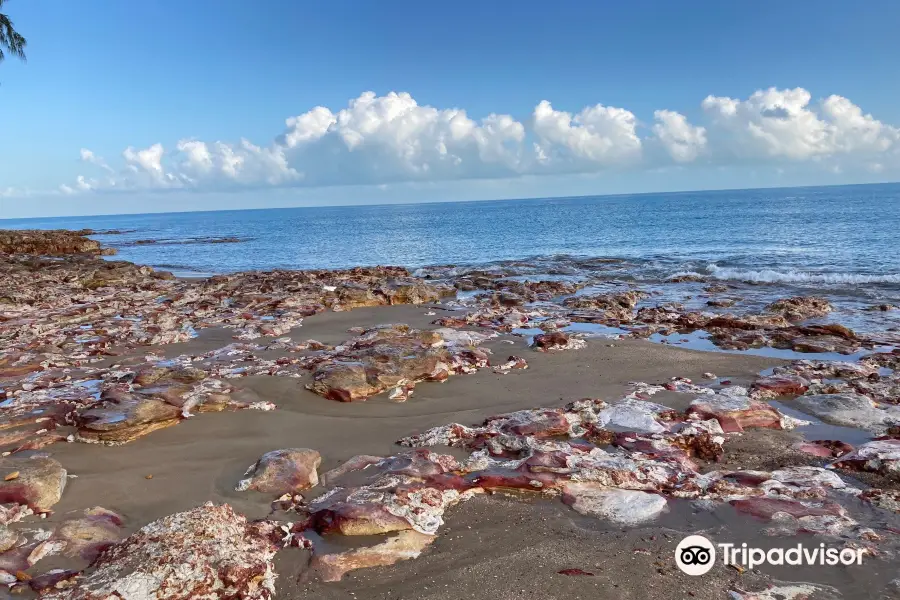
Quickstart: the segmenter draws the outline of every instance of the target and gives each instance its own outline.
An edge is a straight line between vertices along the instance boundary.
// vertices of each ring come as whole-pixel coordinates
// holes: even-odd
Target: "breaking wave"
[[[715,279],[724,280],[750,281],[764,283],[786,283],[843,284],[900,283],[900,274],[870,274],[848,273],[825,273],[807,272],[790,269],[783,271],[779,271],[771,269],[751,270],[723,267],[711,263],[706,268],[706,275]]]

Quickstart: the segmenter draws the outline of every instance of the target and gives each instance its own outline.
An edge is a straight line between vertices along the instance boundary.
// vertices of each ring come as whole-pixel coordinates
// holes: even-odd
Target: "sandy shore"
[[[307,447],[322,453],[321,473],[358,454],[388,455],[398,452],[397,439],[449,422],[476,423],[489,416],[524,408],[559,406],[585,396],[616,399],[626,394],[629,382],[663,383],[674,376],[697,378],[710,371],[741,385],[781,361],[753,356],[692,351],[636,340],[590,339],[585,349],[554,353],[532,352],[521,337],[503,336],[486,344],[498,359],[512,353],[527,357],[530,369],[499,376],[486,369],[439,383],[422,383],[406,403],[396,403],[381,395],[365,402],[337,403],[306,391],[307,378],[251,377],[239,379],[237,397],[267,400],[278,405],[272,412],[244,411],[202,415],[116,448],[84,444],[56,445],[51,451],[74,476],[48,522],[59,521],[86,507],[100,505],[124,515],[129,533],[152,520],[208,502],[227,502],[250,519],[268,515],[271,497],[253,492],[234,492],[235,483],[260,455],[278,448]],[[757,522],[725,510],[699,515],[677,502],[653,527],[619,528],[578,514],[557,501],[512,499],[498,495],[477,497],[450,510],[435,543],[421,558],[391,566],[350,572],[340,583],[322,583],[305,570],[307,555],[301,549],[279,553],[278,598],[724,598],[728,589],[761,589],[773,579],[827,583],[839,587],[846,598],[875,598],[898,573],[883,563],[839,570],[761,568],[761,573],[739,573],[719,565],[708,575],[695,579],[676,570],[671,554],[685,532],[705,531],[720,539],[765,543]],[[337,343],[347,338],[348,327],[401,322],[420,328],[432,327],[424,306],[397,306],[324,313],[311,317],[291,333],[293,339]],[[726,446],[725,467],[764,468],[813,462],[787,449],[797,438],[796,432],[755,431]],[[168,356],[217,348],[232,341],[228,330],[210,329],[191,342],[158,347]],[[653,400],[683,410],[684,395],[663,393]],[[593,575],[565,576],[557,571],[579,568]]]

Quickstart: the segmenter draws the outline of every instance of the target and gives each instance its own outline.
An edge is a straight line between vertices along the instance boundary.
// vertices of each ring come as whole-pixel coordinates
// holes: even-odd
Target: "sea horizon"
[[[536,196],[488,198],[460,200],[430,200],[426,199],[414,201],[362,203],[330,203],[289,206],[272,206],[239,208],[168,211],[128,212],[118,213],[102,213],[0,218],[0,228],[11,229],[2,225],[9,222],[100,217],[193,214],[235,212],[289,210],[298,209],[370,207],[393,206],[410,206],[430,204],[477,204],[493,202],[519,202],[549,200],[573,200],[591,198],[601,199],[606,198],[639,197],[658,195],[666,195],[766,191],[870,187],[889,186],[900,186],[900,181],[809,185],[744,187],[702,188],[666,191],[655,191],[569,195]]]

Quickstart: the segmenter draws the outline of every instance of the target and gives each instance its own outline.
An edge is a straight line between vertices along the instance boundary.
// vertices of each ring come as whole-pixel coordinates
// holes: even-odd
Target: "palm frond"
[[[12,21],[4,14],[0,14],[0,63],[4,60],[5,56],[3,49],[5,48],[11,55],[19,58],[25,62],[26,58],[24,50],[27,44],[26,39],[14,29]],[[0,6],[1,8],[5,0],[0,0]]]

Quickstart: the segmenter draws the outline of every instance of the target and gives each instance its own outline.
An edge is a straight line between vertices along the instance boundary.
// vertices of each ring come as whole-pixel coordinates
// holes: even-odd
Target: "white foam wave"
[[[771,269],[749,270],[725,267],[720,267],[713,263],[706,267],[707,275],[715,279],[759,282],[764,283],[855,284],[894,283],[900,283],[900,274],[880,274],[876,275],[853,273],[825,273],[807,272],[790,269],[783,271],[779,271]]]

